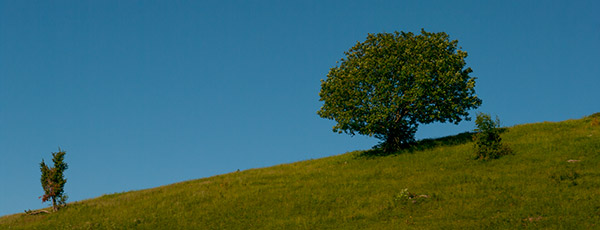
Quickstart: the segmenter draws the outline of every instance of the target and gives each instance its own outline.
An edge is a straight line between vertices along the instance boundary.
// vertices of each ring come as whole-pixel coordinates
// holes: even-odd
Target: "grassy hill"
[[[471,135],[466,133],[444,138],[421,141],[417,147],[392,156],[377,156],[373,151],[357,151],[331,157],[233,173],[179,183],[151,189],[107,195],[97,198],[73,203],[57,213],[33,215],[17,214],[0,218],[0,229],[272,229],[487,229],[491,228],[512,229],[518,228],[549,229],[600,229],[600,112],[584,119],[521,125],[509,128],[501,136],[515,153],[492,161],[473,161]]]

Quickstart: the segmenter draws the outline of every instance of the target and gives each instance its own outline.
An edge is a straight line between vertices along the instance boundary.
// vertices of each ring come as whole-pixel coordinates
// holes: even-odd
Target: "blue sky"
[[[59,146],[67,151],[66,160],[68,164],[66,191],[72,202],[112,193],[147,188],[234,171],[318,158],[371,147],[378,143],[378,139],[332,133],[333,122],[318,117],[320,81],[350,47],[370,33],[401,31],[419,32],[421,28],[434,32],[447,32],[468,54],[467,63],[477,80],[476,91],[484,103],[477,111],[498,115],[505,126],[526,123],[579,118],[600,111],[600,22],[599,1],[460,1],[83,1],[0,1],[0,215],[45,207],[38,198],[43,192],[39,180],[39,163],[43,157],[47,162]],[[444,136],[472,130],[473,121],[458,125],[434,124],[421,126],[417,134],[418,139]]]

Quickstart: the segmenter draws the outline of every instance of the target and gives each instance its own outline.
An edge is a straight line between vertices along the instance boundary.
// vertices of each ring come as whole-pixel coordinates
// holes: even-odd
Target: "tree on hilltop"
[[[346,57],[340,60],[339,65],[330,69],[326,80],[322,80],[319,96],[324,103],[318,113],[321,117],[334,120],[338,123],[333,127],[333,132],[374,136],[383,141],[381,145],[386,152],[397,151],[413,142],[415,133],[419,124],[426,124],[434,122],[451,122],[457,124],[464,119],[469,120],[468,111],[481,105],[481,101],[475,94],[475,77],[470,76],[471,68],[465,68],[467,53],[457,48],[458,40],[450,41],[446,32],[432,33],[422,30],[420,35],[403,32],[369,34],[364,42],[359,42],[345,53]]]
[[[68,164],[64,162],[64,157],[66,153],[59,148],[59,151],[52,153],[53,159],[54,167],[49,167],[45,164],[44,160],[40,163],[41,177],[41,183],[45,193],[41,196],[42,202],[52,200],[53,210],[56,211],[58,210],[60,206],[66,204],[67,197],[64,193],[64,186],[67,181],[64,177],[64,171],[68,168]]]

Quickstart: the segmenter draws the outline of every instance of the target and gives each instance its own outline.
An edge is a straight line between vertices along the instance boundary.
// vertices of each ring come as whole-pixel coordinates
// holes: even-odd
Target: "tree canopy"
[[[333,132],[374,136],[383,141],[382,145],[386,151],[395,151],[414,141],[414,135],[419,124],[425,124],[435,122],[451,122],[457,124],[464,119],[469,119],[468,110],[478,107],[481,103],[474,90],[476,78],[468,75],[473,71],[470,67],[465,68],[467,53],[459,49],[457,40],[450,41],[446,32],[433,33],[422,30],[420,35],[404,32],[369,34],[364,42],[359,42],[345,53],[346,57],[341,59],[338,66],[331,68],[325,80],[321,82],[320,101],[325,102],[317,114],[324,118],[335,120],[337,124],[333,127]]]
[[[67,181],[64,177],[64,171],[68,168],[68,164],[64,161],[64,157],[66,153],[59,148],[59,151],[52,153],[53,159],[54,167],[49,167],[45,164],[44,160],[40,163],[41,177],[41,183],[45,193],[42,197],[42,203],[50,200],[52,201],[53,209],[54,211],[58,210],[59,205],[62,205],[66,203],[67,196],[64,193],[64,186]]]

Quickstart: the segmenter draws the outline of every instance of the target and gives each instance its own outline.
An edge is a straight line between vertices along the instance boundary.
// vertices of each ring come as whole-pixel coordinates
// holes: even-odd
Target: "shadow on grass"
[[[416,151],[421,151],[437,147],[444,146],[453,146],[462,144],[472,142],[473,138],[474,132],[464,132],[459,134],[451,136],[444,137],[432,139],[425,139],[417,141],[411,144],[405,148],[396,152],[392,153],[388,153],[377,147],[373,149],[365,151],[358,156],[360,157],[376,157],[383,156],[396,155],[406,153],[412,153]],[[501,130],[502,133],[505,130]]]

